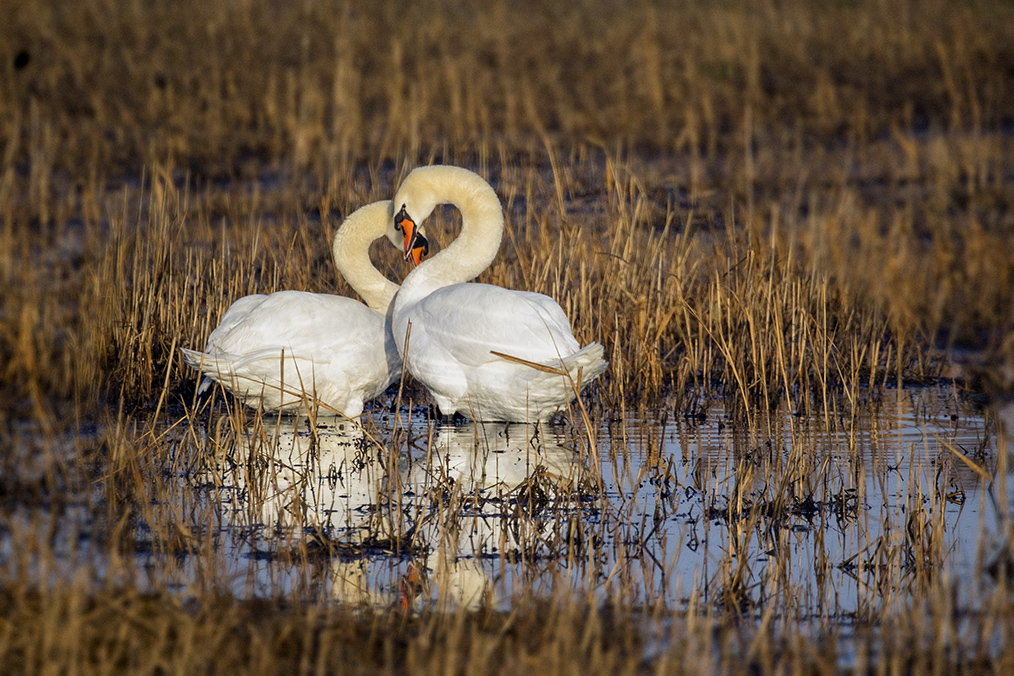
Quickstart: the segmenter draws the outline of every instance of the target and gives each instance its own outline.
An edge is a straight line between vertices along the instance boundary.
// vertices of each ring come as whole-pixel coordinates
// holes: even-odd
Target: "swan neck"
[[[383,227],[387,221],[378,224],[379,231],[375,232],[361,227],[353,227],[354,223],[350,219],[341,226],[335,236],[332,249],[334,260],[339,272],[370,308],[385,313],[399,287],[384,276],[375,268],[369,256],[369,247],[373,240],[384,235]]]
[[[445,284],[465,283],[474,279],[492,263],[500,247],[503,229],[503,215],[500,202],[492,188],[480,179],[480,185],[472,186],[451,198],[445,199],[440,203],[450,203],[460,211],[462,219],[461,231],[456,239],[445,249],[431,259],[429,276]]]

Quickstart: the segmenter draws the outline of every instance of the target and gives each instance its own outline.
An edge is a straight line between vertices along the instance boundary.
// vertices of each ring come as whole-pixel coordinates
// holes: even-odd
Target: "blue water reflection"
[[[391,423],[310,425],[303,421],[270,419],[237,435],[195,481],[219,517],[216,581],[242,597],[300,593],[353,604],[509,608],[520,599],[566,589],[603,600],[618,596],[633,605],[683,607],[693,598],[748,614],[771,612],[783,617],[860,617],[876,613],[916,589],[948,579],[961,581],[961,602],[972,606],[1001,524],[999,513],[1011,502],[986,489],[986,478],[1005,468],[989,418],[944,387],[882,392],[872,414],[851,418],[835,412],[813,419],[785,414],[745,429],[729,421],[717,405],[701,416],[646,419],[633,414],[595,424],[598,465],[581,426],[435,425],[419,418],[400,426]]]

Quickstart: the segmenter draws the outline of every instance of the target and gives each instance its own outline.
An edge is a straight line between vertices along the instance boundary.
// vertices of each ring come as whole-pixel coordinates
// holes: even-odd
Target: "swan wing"
[[[262,348],[294,344],[306,347],[326,346],[330,341],[326,335],[337,326],[347,326],[354,332],[356,328],[375,322],[376,312],[349,298],[296,291],[280,291],[267,296],[253,296],[241,298],[232,305],[223,317],[222,322],[209,337],[207,351],[242,354]]]
[[[239,299],[231,305],[221,319],[218,329],[226,331],[230,328],[240,323],[251,314],[256,312],[256,308],[262,304],[270,296],[263,294],[253,294]]]
[[[256,384],[277,388],[283,382],[285,390],[304,391],[341,410],[361,408],[361,400],[379,395],[399,373],[396,349],[388,337],[381,314],[350,298],[284,290],[259,299],[243,298],[236,302],[225,315],[233,315],[211,334],[205,352],[185,351],[183,355],[189,364],[200,369],[209,377],[252,399],[260,396],[266,408],[282,406],[267,394],[257,395]]]
[[[477,366],[498,359],[492,352],[499,352],[537,363],[561,359],[577,351],[579,346],[571,331],[568,319],[558,304],[546,295],[510,290],[483,284],[460,284],[439,289],[415,305],[408,314],[413,323],[410,352],[443,348],[454,355],[454,359],[464,366]]]

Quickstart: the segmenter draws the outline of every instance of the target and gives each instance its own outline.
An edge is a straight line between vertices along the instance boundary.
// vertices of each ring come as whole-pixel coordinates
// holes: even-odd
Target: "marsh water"
[[[27,574],[81,576],[83,556],[99,580],[109,571],[189,597],[216,590],[244,598],[288,598],[377,607],[437,608],[490,606],[501,610],[566,591],[601,602],[619,599],[635,607],[685,609],[697,603],[725,607],[747,615],[848,622],[880,613],[937,583],[952,585],[956,610],[972,612],[1010,562],[1004,558],[1007,509],[1013,500],[1007,482],[1006,443],[996,434],[1009,410],[978,408],[949,386],[878,390],[856,418],[780,414],[747,427],[732,423],[717,403],[690,417],[672,409],[650,417],[633,412],[593,421],[594,447],[583,425],[436,424],[422,415],[379,408],[366,412],[363,426],[331,419],[254,416],[248,425],[235,429],[227,418],[203,422],[197,418],[161,426],[175,453],[152,480],[163,487],[148,513],[126,526],[135,530],[133,551],[105,552],[97,532],[110,527],[116,513],[95,502],[65,503],[47,526],[31,504],[9,508],[0,537],[0,561]],[[55,560],[33,560],[24,534],[46,529]]]
[[[966,401],[950,386],[881,390],[870,394],[862,416],[780,414],[746,427],[731,423],[717,403],[690,417],[673,410],[648,417],[632,412],[593,422],[594,447],[582,425],[437,424],[417,414],[368,411],[362,427],[346,421],[267,416],[235,430],[222,418],[213,430],[196,420],[166,428],[177,452],[163,470],[164,498],[137,527],[137,550],[126,554],[138,576],[178,590],[183,597],[213,588],[244,598],[281,597],[383,607],[510,607],[523,600],[568,591],[604,602],[617,597],[636,607],[684,608],[693,603],[715,604],[747,614],[846,621],[880,612],[917,588],[952,580],[958,608],[970,611],[1002,562],[1004,516],[1011,499],[993,414]],[[190,524],[182,551],[167,547],[160,520]],[[4,548],[10,555],[12,531],[7,530]]]

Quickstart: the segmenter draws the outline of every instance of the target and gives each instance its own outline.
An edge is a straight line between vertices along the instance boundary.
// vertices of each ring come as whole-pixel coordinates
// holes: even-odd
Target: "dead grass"
[[[320,218],[385,195],[414,164],[441,160],[473,166],[494,180],[510,212],[510,234],[490,281],[552,293],[570,310],[582,338],[606,341],[621,381],[608,386],[611,403],[705,380],[733,384],[743,404],[775,406],[780,398],[839,390],[845,376],[931,377],[935,369],[923,349],[937,341],[1003,349],[995,327],[1009,328],[1011,267],[1001,245],[1010,235],[1010,112],[1008,8],[999,3],[954,10],[948,4],[814,7],[635,8],[601,2],[579,10],[425,3],[369,10],[313,4],[287,11],[259,4],[154,7],[113,1],[72,7],[17,6],[3,31],[10,52],[0,106],[5,113],[3,278],[17,293],[8,304],[3,337],[10,380],[57,393],[85,390],[111,370],[131,400],[148,398],[174,343],[197,344],[227,301],[255,289],[308,288],[330,276]],[[206,315],[167,316],[194,307],[168,299],[213,299]],[[104,321],[79,326],[78,308]],[[773,345],[784,330],[794,337],[778,352]],[[822,366],[803,378],[811,360]]]
[[[1013,118],[1014,16],[1008,3],[732,2],[706,6],[598,1],[571,5],[443,2],[279,5],[256,1],[157,4],[98,0],[87,3],[0,3],[0,479],[0,507],[11,519],[0,531],[18,549],[0,559],[0,659],[13,671],[146,672],[511,671],[537,664],[550,671],[695,673],[1004,672],[1010,669],[1011,609],[1003,578],[977,612],[951,606],[941,522],[951,488],[916,479],[909,495],[911,520],[870,541],[850,565],[869,593],[853,623],[831,616],[800,622],[787,562],[760,571],[735,554],[762,543],[791,560],[788,525],[809,504],[846,515],[868,487],[829,475],[827,438],[855,465],[886,388],[925,383],[953,374],[950,350],[961,350],[964,383],[975,394],[1004,392],[1014,383]],[[684,484],[708,498],[725,553],[683,609],[632,606],[623,594],[637,587],[634,572],[616,580],[613,603],[590,594],[521,602],[511,614],[361,612],[318,601],[310,583],[284,602],[239,602],[223,592],[226,566],[208,523],[219,517],[179,478],[215,464],[257,417],[222,401],[196,402],[178,347],[201,345],[230,302],[243,295],[289,288],[352,294],[333,272],[329,243],[338,219],[363,203],[389,197],[410,168],[433,161],[469,165],[492,181],[506,208],[507,229],[500,255],[481,281],[550,294],[563,305],[580,340],[606,345],[611,369],[584,398],[593,428],[635,412],[648,417],[698,419],[719,399],[747,456],[732,485]],[[632,433],[624,427],[606,439],[578,423],[564,426],[574,450],[623,459]],[[794,426],[778,460],[757,461],[752,449],[777,436],[788,412],[822,427],[812,438]],[[653,456],[652,443],[630,475],[674,482],[672,460]],[[610,517],[635,540],[649,517],[628,502]],[[457,215],[446,211],[428,225],[437,244],[451,241]],[[420,452],[399,433],[375,436],[386,453]],[[374,258],[392,278],[405,273],[395,252],[378,246]],[[60,539],[62,518],[89,534],[80,549]],[[424,392],[408,387],[401,416],[427,402]],[[989,469],[1003,482],[1007,451],[1001,444]],[[159,564],[144,574],[129,559],[148,551]],[[190,597],[168,591],[180,577],[198,580]],[[303,562],[308,543],[293,535],[289,555]],[[576,558],[589,578],[610,573]],[[458,506],[470,497],[450,486],[446,495]],[[575,536],[561,520],[558,541]],[[841,562],[819,562],[826,577]],[[91,568],[97,551],[109,568]]]

